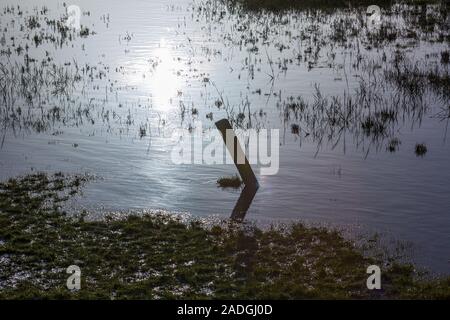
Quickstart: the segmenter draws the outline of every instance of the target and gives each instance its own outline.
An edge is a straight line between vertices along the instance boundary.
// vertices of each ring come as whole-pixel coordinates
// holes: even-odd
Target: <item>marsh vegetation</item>
[[[232,188],[236,189],[240,188],[243,183],[239,176],[235,175],[236,176],[224,177],[220,177],[217,181],[218,186],[222,188]]]
[[[95,298],[449,298],[449,280],[434,280],[417,273],[416,266],[358,248],[336,231],[292,222],[305,217],[352,225],[356,220],[371,227],[388,229],[434,248],[424,255],[441,272],[448,270],[447,219],[448,144],[447,130],[450,119],[449,63],[450,39],[448,4],[444,1],[379,1],[382,17],[379,27],[367,29],[366,0],[338,1],[175,0],[174,5],[156,1],[121,7],[105,13],[106,2],[82,12],[82,29],[76,31],[65,26],[65,6],[7,5],[0,8],[0,81],[1,175],[7,177],[37,169],[88,172],[107,178],[88,185],[86,194],[76,203],[94,209],[101,220],[86,219],[92,212],[75,206],[65,215],[64,201],[77,195],[88,177],[39,174],[13,178],[0,186],[0,297]],[[232,169],[175,167],[167,161],[173,130],[183,128],[193,132],[199,119],[207,131],[215,130],[214,121],[226,117],[236,130],[280,128],[282,173],[264,181],[252,207],[259,213],[250,218],[288,221],[284,227],[261,228],[251,223],[239,225],[224,222],[211,226],[196,219],[186,222],[164,214],[136,215],[129,212],[130,207],[189,211],[193,216],[228,215],[237,199],[235,189],[243,185]],[[386,290],[372,296],[364,289],[367,263],[383,264]],[[76,262],[83,268],[83,292],[71,293],[65,289],[66,267]],[[116,206],[125,213],[115,216],[107,208]]]
[[[0,184],[0,299],[20,298],[73,299],[77,298],[118,299],[256,299],[345,298],[432,298],[449,299],[449,279],[432,279],[416,272],[414,267],[382,252],[376,253],[374,242],[366,241],[360,247],[345,239],[339,232],[318,227],[307,227],[300,223],[273,227],[263,230],[252,225],[233,224],[228,221],[209,224],[196,219],[184,221],[175,216],[159,213],[118,217],[112,214],[99,221],[91,221],[87,212],[80,212],[74,216],[67,216],[62,208],[64,201],[82,191],[83,185],[89,181],[89,177],[58,174],[53,175],[37,174],[9,180]],[[383,290],[371,294],[365,287],[367,265],[378,264],[383,266]],[[82,269],[82,290],[70,292],[66,287],[66,268],[75,263]]]

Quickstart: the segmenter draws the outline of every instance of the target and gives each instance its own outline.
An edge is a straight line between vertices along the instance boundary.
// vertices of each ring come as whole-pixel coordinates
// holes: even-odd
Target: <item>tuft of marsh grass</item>
[[[232,188],[236,189],[240,188],[243,183],[241,179],[236,175],[229,177],[220,177],[217,181],[217,185],[222,188]]]
[[[415,148],[415,152],[416,156],[424,157],[428,150],[425,144],[421,143],[422,144],[416,144]]]
[[[291,130],[292,134],[297,135],[301,134],[300,133],[300,128],[298,124],[292,124],[291,126]]]
[[[449,64],[450,60],[450,52],[447,50],[441,52],[441,63],[445,64]]]
[[[84,176],[70,176],[60,173],[52,175],[41,173],[8,180],[0,185],[0,299],[290,299],[313,298],[317,299],[386,298],[450,299],[450,278],[426,279],[416,274],[414,266],[390,259],[388,264],[365,253],[337,231],[295,223],[262,230],[255,226],[223,222],[207,226],[196,220],[186,222],[171,216],[155,214],[129,215],[122,218],[107,216],[103,221],[87,220],[85,211],[68,217],[61,208],[62,202],[79,193],[86,180]],[[367,266],[374,264],[381,265],[383,290],[375,292],[366,289]],[[69,291],[66,287],[67,276],[66,268],[74,264],[81,268],[81,291]]]
[[[401,146],[401,141],[397,138],[392,138],[389,142],[387,148],[388,151],[392,153],[398,151],[399,149],[400,144]]]

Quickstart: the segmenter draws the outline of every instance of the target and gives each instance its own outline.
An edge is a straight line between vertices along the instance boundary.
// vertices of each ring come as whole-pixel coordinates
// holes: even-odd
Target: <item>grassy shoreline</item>
[[[392,261],[388,264],[365,254],[337,231],[305,226],[299,223],[262,230],[255,227],[225,223],[207,227],[198,221],[184,222],[168,215],[132,215],[120,220],[109,217],[102,221],[85,221],[83,211],[77,216],[68,216],[61,208],[62,203],[81,191],[83,184],[88,181],[88,177],[59,174],[49,175],[41,173],[12,179],[0,185],[0,299],[212,299],[216,298],[231,299],[329,299],[392,299],[403,298],[426,299],[450,299],[450,277],[445,279],[426,280],[417,275],[413,266]],[[382,269],[382,290],[374,292],[366,289],[366,267],[377,263]],[[77,264],[81,269],[81,290],[71,292],[66,287],[66,267]]]

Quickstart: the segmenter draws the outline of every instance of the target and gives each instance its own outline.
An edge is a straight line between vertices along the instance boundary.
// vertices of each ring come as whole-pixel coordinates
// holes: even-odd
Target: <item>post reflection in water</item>
[[[237,221],[239,222],[243,221],[250,206],[255,196],[259,186],[249,185],[245,186],[240,195],[239,199],[238,199],[234,208],[231,215],[231,220]]]

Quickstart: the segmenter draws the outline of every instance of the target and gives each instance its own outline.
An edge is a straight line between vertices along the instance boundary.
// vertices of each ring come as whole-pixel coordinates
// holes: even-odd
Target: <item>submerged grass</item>
[[[78,298],[97,299],[156,299],[265,298],[281,299],[318,298],[450,298],[450,279],[428,280],[416,278],[413,266],[390,261],[388,265],[374,257],[369,257],[336,231],[313,227],[306,227],[299,223],[262,230],[254,226],[245,226],[226,223],[207,226],[197,221],[187,223],[166,215],[131,215],[121,219],[110,217],[102,221],[86,221],[84,212],[69,218],[60,207],[61,202],[79,191],[86,178],[78,176],[36,174],[10,180],[0,185],[0,299],[25,298],[72,299]],[[372,292],[366,289],[366,268],[373,263],[382,266],[382,291]],[[81,268],[81,291],[66,290],[66,267],[76,264]]]
[[[425,144],[416,144],[415,149],[415,153],[416,155],[422,157],[426,155],[424,154],[426,154],[428,150]]]
[[[225,177],[220,177],[217,181],[218,186],[222,188],[236,188],[234,189],[240,188],[243,183],[241,179],[236,175],[235,176]]]

